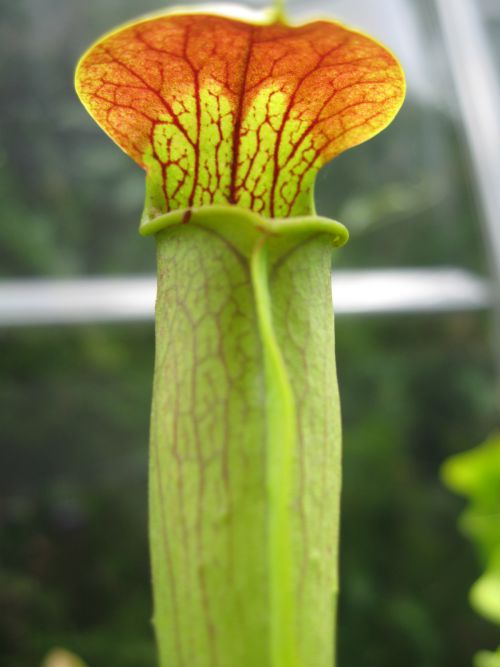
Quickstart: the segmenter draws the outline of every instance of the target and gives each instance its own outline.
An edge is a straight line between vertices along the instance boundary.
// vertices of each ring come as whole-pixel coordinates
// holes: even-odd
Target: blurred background
[[[335,255],[333,286],[338,282],[337,354],[344,423],[344,471],[339,665],[350,667],[468,667],[476,650],[498,646],[498,630],[473,614],[466,596],[481,567],[455,523],[464,503],[443,487],[438,472],[445,458],[480,443],[498,424],[499,315],[498,286],[500,161],[498,86],[500,82],[500,3],[496,0],[297,0],[289,5],[292,17],[327,15],[360,28],[388,43],[401,59],[408,75],[408,100],[394,124],[376,139],[341,156],[319,174],[316,191],[318,212],[343,221],[351,231],[351,242]],[[91,667],[152,667],[154,663],[146,525],[148,428],[153,360],[153,323],[146,303],[144,316],[125,314],[112,324],[80,308],[79,316],[35,318],[19,282],[75,279],[85,288],[91,276],[130,278],[154,274],[154,241],[137,236],[144,187],[143,173],[111,143],[86,114],[73,92],[73,70],[80,53],[105,30],[158,6],[155,0],[20,0],[0,4],[0,664],[4,667],[36,667],[48,650],[59,644],[82,655]],[[378,294],[364,294],[365,306],[349,310],[349,303],[361,296],[354,283],[369,268],[383,280],[386,305],[366,307]],[[432,289],[418,294],[425,281]]]

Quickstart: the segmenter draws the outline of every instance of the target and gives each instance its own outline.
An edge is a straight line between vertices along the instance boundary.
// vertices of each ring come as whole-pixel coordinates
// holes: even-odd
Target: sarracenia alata
[[[140,232],[156,236],[158,272],[156,316],[156,351],[150,449],[150,532],[154,601],[154,621],[161,667],[333,667],[334,647],[340,484],[340,414],[336,379],[330,274],[332,248],[344,244],[348,234],[340,223],[316,216],[313,201],[314,178],[321,166],[341,152],[374,136],[389,124],[403,103],[405,84],[400,64],[386,48],[367,36],[327,20],[290,26],[279,11],[250,16],[247,21],[202,7],[141,18],[106,35],[88,50],[77,67],[76,87],[83,104],[106,133],[146,171],[146,200]]]

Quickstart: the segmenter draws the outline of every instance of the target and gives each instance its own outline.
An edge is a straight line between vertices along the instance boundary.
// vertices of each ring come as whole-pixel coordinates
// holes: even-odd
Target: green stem
[[[332,232],[340,239],[339,225],[315,219],[285,224],[263,234],[262,220],[234,209],[195,213],[188,223],[157,229],[158,267],[155,376],[151,428],[150,488],[150,530],[156,631],[162,667],[333,667],[332,642],[337,581],[337,545],[340,479],[340,423],[335,371],[330,275]]]
[[[292,529],[291,513],[293,488],[293,459],[296,440],[296,423],[294,398],[284,362],[274,329],[268,282],[268,261],[266,240],[264,236],[257,240],[251,259],[251,272],[266,371],[266,395],[268,458],[269,550],[271,653],[273,667],[298,667],[295,632],[296,622],[294,606],[292,543],[291,535]]]

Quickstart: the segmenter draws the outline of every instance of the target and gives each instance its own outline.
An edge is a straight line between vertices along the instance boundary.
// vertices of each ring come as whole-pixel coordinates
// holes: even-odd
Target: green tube
[[[337,588],[340,472],[340,416],[336,377],[330,275],[332,247],[345,241],[345,230],[337,223],[320,219],[268,221],[230,206],[196,210],[185,225],[169,215],[155,225],[157,245],[158,289],[156,312],[156,357],[151,430],[150,487],[150,529],[154,598],[154,622],[162,667],[333,667],[334,631]]]

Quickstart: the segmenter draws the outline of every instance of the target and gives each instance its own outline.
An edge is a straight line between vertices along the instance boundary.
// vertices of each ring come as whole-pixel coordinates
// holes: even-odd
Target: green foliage
[[[474,667],[500,667],[500,650],[498,653],[484,652],[484,651],[477,654],[474,661]]]
[[[491,621],[500,625],[500,550],[497,548],[490,557],[486,571],[475,584],[471,590],[471,602],[475,609],[486,618]]]
[[[451,457],[443,467],[443,479],[449,488],[466,497],[469,504],[459,520],[462,530],[475,545],[485,569],[484,573],[473,586],[470,592],[470,601],[475,610],[485,618],[500,626],[500,434],[494,434],[484,444],[470,451]],[[475,663],[480,667],[489,667],[499,664],[500,657],[492,654],[480,653]]]

